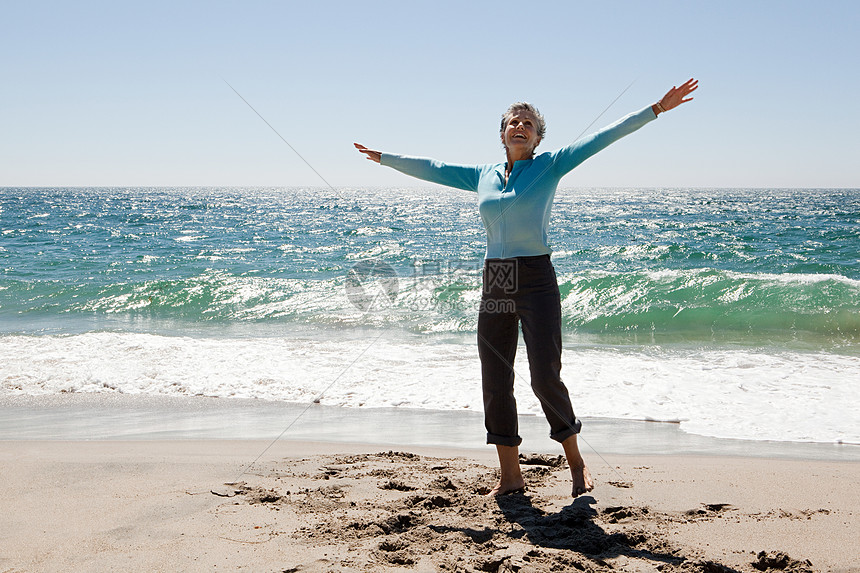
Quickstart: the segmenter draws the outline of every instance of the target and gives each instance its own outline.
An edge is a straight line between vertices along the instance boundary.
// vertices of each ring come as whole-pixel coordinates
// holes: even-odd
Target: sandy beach
[[[527,491],[490,500],[481,496],[495,478],[493,450],[417,447],[280,440],[251,467],[247,467],[271,442],[251,440],[39,441],[0,441],[0,474],[6,493],[0,502],[0,572],[35,571],[543,571],[744,571],[860,571],[857,535],[860,530],[859,463],[716,456],[585,455],[597,482],[591,495],[571,501],[569,472],[558,457],[546,454],[524,455]]]

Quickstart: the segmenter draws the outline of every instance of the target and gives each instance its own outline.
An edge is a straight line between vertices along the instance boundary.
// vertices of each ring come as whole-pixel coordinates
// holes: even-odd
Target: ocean
[[[0,397],[96,393],[155,396],[201,396],[361,408],[394,408],[481,411],[480,373],[475,340],[485,238],[473,193],[437,188],[0,188]],[[564,352],[562,373],[580,417],[673,422],[688,434],[736,439],[860,444],[860,189],[662,189],[561,189],[555,201],[549,238],[562,296]],[[542,415],[531,390],[524,346],[515,364],[520,413]]]

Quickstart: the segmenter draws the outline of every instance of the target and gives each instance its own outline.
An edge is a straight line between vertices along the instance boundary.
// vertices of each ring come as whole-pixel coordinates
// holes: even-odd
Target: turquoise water
[[[473,194],[446,189],[202,188],[2,188],[0,196],[0,392],[10,395],[79,392],[188,394],[304,402],[325,388],[324,402],[347,407],[481,408],[474,343],[485,238]],[[860,442],[860,300],[860,189],[588,189],[558,191],[549,235],[563,300],[566,376],[582,415],[677,421],[689,432],[727,437]],[[520,411],[540,413],[525,385]],[[516,363],[519,376],[529,377],[524,361]],[[729,407],[735,419],[727,427],[723,414]]]
[[[0,249],[0,329],[6,333],[77,332],[93,325],[155,332],[214,324],[296,323],[349,326],[391,324],[418,332],[467,331],[475,329],[474,296],[479,288],[484,236],[471,194],[453,191],[285,189],[7,189],[0,191],[2,222]],[[859,190],[710,190],[664,189],[560,191],[554,210],[551,239],[564,302],[566,334],[617,342],[644,335],[659,340],[739,340],[750,344],[794,340],[852,351],[860,336],[860,200]],[[367,258],[384,262],[394,271],[389,310],[403,310],[385,317],[373,312],[359,318],[345,311],[342,294],[349,288],[349,270]]]

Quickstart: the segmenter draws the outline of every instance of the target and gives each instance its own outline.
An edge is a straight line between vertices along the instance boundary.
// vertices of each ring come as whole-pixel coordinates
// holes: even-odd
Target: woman
[[[481,363],[487,443],[496,444],[500,465],[500,480],[488,495],[493,496],[521,490],[525,484],[519,465],[517,413],[513,394],[514,372],[513,366],[520,322],[528,355],[532,386],[551,427],[551,437],[561,443],[570,467],[573,483],[572,496],[576,497],[593,489],[593,482],[578,448],[577,439],[581,424],[574,414],[567,390],[560,378],[561,360],[561,316],[559,291],[547,239],[547,230],[552,202],[561,178],[589,157],[626,135],[642,127],[660,114],[693,99],[688,95],[697,88],[697,80],[691,79],[679,87],[674,87],[659,101],[563,148],[535,156],[535,150],[545,134],[545,121],[536,108],[526,103],[513,104],[502,117],[500,135],[506,154],[506,163],[473,166],[445,164],[434,160],[383,153],[356,143],[355,147],[370,160],[424,180],[477,192],[480,213],[487,232],[488,241],[483,278],[484,283],[478,323],[478,346]]]

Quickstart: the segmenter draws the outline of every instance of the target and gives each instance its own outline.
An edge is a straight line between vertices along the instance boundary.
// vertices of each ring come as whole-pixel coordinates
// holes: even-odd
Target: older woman
[[[528,355],[532,386],[550,425],[552,439],[561,443],[570,467],[573,482],[572,495],[576,497],[591,490],[593,482],[578,448],[577,439],[581,424],[574,414],[568,392],[560,377],[561,363],[561,319],[560,296],[547,238],[547,230],[553,199],[561,178],[585,160],[622,137],[639,129],[662,113],[693,99],[690,95],[697,87],[697,80],[691,79],[679,87],[673,87],[659,101],[565,147],[535,156],[535,150],[545,134],[545,120],[535,107],[526,103],[514,103],[502,117],[500,135],[506,154],[506,162],[486,165],[452,165],[428,159],[379,152],[356,143],[355,147],[369,159],[420,179],[476,192],[481,216],[487,232],[487,246],[484,269],[482,298],[478,321],[478,347],[482,370],[482,384],[487,442],[496,445],[501,470],[499,482],[488,495],[494,496],[520,490],[525,486],[518,459],[519,434],[513,388],[514,372],[513,366],[520,323]]]

